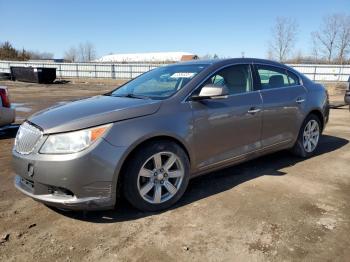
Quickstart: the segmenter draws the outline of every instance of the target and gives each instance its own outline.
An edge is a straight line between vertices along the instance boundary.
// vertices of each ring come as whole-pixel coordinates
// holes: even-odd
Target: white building
[[[97,62],[105,62],[126,63],[145,62],[148,63],[158,63],[173,62],[186,61],[196,59],[198,59],[198,56],[194,54],[186,52],[154,52],[152,53],[143,53],[121,54],[113,54],[104,56],[97,60]]]

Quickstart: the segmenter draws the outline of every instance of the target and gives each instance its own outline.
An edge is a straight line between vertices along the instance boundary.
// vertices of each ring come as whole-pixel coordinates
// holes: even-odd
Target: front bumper
[[[113,208],[114,203],[111,197],[101,197],[101,196],[78,198],[76,196],[68,195],[47,194],[39,195],[35,195],[33,188],[28,184],[32,184],[29,181],[24,179],[21,176],[17,175],[15,177],[15,187],[23,193],[28,196],[35,200],[51,206],[63,209],[76,210],[96,210]]]
[[[13,166],[16,174],[15,179],[15,184],[16,188],[33,199],[51,206],[65,209],[76,210],[95,210],[110,209],[114,207],[116,203],[116,192],[118,175],[122,157],[125,151],[125,147],[115,147],[103,139],[99,142],[93,145],[88,149],[78,153],[62,155],[52,155],[40,154],[37,152],[27,155],[22,155],[13,150]]]

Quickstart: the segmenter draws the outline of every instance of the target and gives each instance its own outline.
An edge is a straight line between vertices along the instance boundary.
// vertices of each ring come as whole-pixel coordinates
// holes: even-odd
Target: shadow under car
[[[192,179],[182,199],[176,204],[168,210],[171,210],[223,192],[231,189],[247,181],[263,176],[282,176],[287,174],[279,170],[284,168],[306,160],[294,156],[287,151],[283,151],[268,155],[217,171]],[[133,220],[145,217],[159,213],[166,212],[167,210],[156,212],[143,212],[134,208],[123,198],[117,200],[118,205],[115,210],[101,211],[71,211],[61,210],[50,207],[51,209],[60,214],[74,219],[96,223],[112,223]],[[317,156],[334,151],[346,145],[349,141],[343,138],[327,135],[323,135],[315,156]]]

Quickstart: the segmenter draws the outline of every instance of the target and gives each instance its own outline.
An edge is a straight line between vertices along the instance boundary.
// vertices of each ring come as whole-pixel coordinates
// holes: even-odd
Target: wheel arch
[[[322,110],[316,109],[314,109],[310,111],[305,118],[306,119],[309,115],[313,115],[312,114],[317,116],[319,119],[321,123],[321,129],[323,132],[324,126],[325,128],[325,123],[324,123],[325,121],[324,116],[321,111]]]
[[[184,142],[183,142],[179,139],[169,135],[155,135],[157,136],[148,137],[144,139],[141,141],[136,142],[132,148],[126,153],[118,172],[119,173],[117,181],[116,180],[118,190],[118,192],[122,184],[123,177],[125,174],[125,170],[130,160],[142,147],[147,145],[147,144],[164,141],[171,142],[172,142],[176,144],[182,148],[186,154],[189,160],[191,166],[192,160],[193,162],[193,158],[191,155],[190,151]]]

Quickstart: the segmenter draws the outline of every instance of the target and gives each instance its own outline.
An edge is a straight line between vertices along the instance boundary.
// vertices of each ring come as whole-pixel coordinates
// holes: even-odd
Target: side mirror
[[[209,84],[204,86],[203,86],[199,94],[199,95],[192,96],[192,98],[191,99],[196,101],[200,100],[209,99],[219,99],[226,98],[229,94],[228,89],[224,86],[219,86],[211,84]]]

